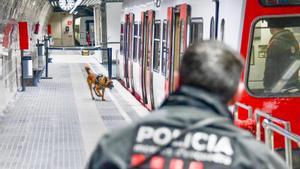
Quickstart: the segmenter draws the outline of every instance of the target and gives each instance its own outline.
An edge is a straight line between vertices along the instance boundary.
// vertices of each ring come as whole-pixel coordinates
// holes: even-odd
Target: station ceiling
[[[108,3],[119,2],[123,2],[123,0],[83,0],[82,5],[90,6],[91,5],[100,4],[102,2]]]
[[[99,4],[102,2],[109,3],[119,2],[123,2],[123,0],[74,0],[77,1],[81,1],[80,6],[90,6],[94,5]],[[58,7],[58,1],[60,0],[49,0],[49,2],[50,2],[52,6],[56,6],[57,5]]]
[[[78,4],[80,4],[76,9],[76,17],[87,16],[93,16],[93,11],[92,6],[95,5],[99,4],[103,2],[106,3],[123,2],[123,0],[75,0],[75,2],[81,2]],[[59,0],[48,0],[52,6],[54,10],[54,12],[64,12],[59,6]]]

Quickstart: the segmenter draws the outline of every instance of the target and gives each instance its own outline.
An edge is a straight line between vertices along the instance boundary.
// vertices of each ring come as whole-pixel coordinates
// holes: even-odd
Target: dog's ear
[[[87,65],[85,65],[85,69],[87,73],[90,73],[90,67]]]
[[[113,81],[109,79],[107,84],[109,89],[112,89],[114,87],[113,82]]]

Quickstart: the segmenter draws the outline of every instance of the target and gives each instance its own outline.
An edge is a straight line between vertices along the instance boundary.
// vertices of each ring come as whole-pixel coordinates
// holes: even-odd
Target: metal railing
[[[256,139],[260,141],[261,139],[261,125],[260,121],[261,117],[264,117],[265,119],[266,120],[280,124],[284,126],[284,130],[288,131],[286,132],[291,132],[291,129],[290,122],[274,117],[271,115],[267,113],[260,110],[256,110],[255,112],[256,130]],[[292,164],[292,155],[291,151],[292,147],[291,146],[291,140],[290,140],[286,137],[284,137],[285,141],[285,149],[291,150],[289,151],[285,151],[286,162],[288,166],[291,166]],[[272,132],[264,127],[265,137],[265,142],[274,152],[274,136]]]
[[[260,110],[255,110],[255,114],[256,130],[256,139],[260,141],[261,139],[261,125],[260,121],[261,117],[265,117],[264,118],[269,120],[283,125],[286,130],[290,131],[290,122],[286,121],[283,120],[272,116],[272,115],[269,114]]]
[[[98,50],[102,48],[100,47],[96,47],[98,46],[92,47],[78,46],[80,47],[48,47],[49,50]]]
[[[234,119],[238,119],[238,109],[239,107],[244,109],[248,111],[248,118],[251,119],[252,119],[253,109],[251,106],[246,105],[239,102],[236,102],[233,109],[233,113]]]
[[[292,161],[292,145],[291,141],[295,141],[299,146],[300,148],[300,136],[296,135],[291,132],[291,126],[289,121],[287,121],[274,117],[271,115],[267,113],[260,110],[255,110],[254,115],[255,113],[256,133],[256,139],[261,142],[261,119],[263,116],[264,120],[262,124],[265,134],[265,143],[270,149],[274,151],[274,132],[275,132],[284,137],[285,145],[285,157],[286,165],[290,168],[294,167],[293,166]],[[238,108],[242,108],[248,111],[248,118],[252,119],[253,108],[250,106],[237,102],[234,106],[233,112],[234,118],[234,119],[238,119]],[[279,126],[282,125],[283,127]]]
[[[263,123],[262,124],[264,128],[265,132],[265,142],[268,147],[274,151],[274,132],[278,133],[278,134],[283,136],[285,139],[285,158],[287,166],[292,169],[293,168],[292,155],[292,148],[291,141],[292,141],[296,142],[300,147],[300,136],[297,135],[290,132],[290,128],[289,129],[285,129],[278,125],[272,122],[268,119],[264,119]],[[290,125],[288,126],[290,127]]]
[[[99,46],[90,46],[88,47],[46,47],[46,58],[50,57],[49,56],[49,50],[80,50],[80,51],[85,50],[89,50],[96,51],[94,50],[103,51],[107,52],[107,56],[108,72],[108,77],[111,79],[116,77],[112,77],[112,48],[102,48]],[[46,62],[46,77],[48,77],[48,62]],[[47,58],[46,60],[48,60]]]

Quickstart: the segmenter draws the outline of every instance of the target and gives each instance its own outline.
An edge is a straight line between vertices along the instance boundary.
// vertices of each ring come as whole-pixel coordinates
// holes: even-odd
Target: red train
[[[292,145],[294,157],[299,157],[299,145],[294,143],[300,140],[300,100],[299,71],[300,63],[299,58],[300,26],[300,1],[294,0],[200,0],[142,0],[138,1],[130,0],[124,0],[121,28],[121,49],[118,66],[120,78],[126,88],[130,91],[150,110],[158,106],[165,97],[177,88],[173,74],[174,70],[178,70],[182,54],[188,45],[196,41],[200,41],[204,39],[216,39],[222,41],[241,53],[245,60],[245,64],[241,80],[240,90],[241,96],[237,101],[234,110],[236,124],[250,130],[257,135],[258,139],[264,140],[266,135],[266,141],[271,148],[275,148],[280,152],[285,148],[289,150],[291,140],[294,140]],[[275,26],[291,33],[297,45],[290,49],[293,56],[283,56],[271,64],[268,63],[270,59],[270,45],[275,36],[272,31]],[[291,152],[286,152],[287,164],[291,166]],[[285,46],[280,45],[276,48],[278,54]],[[267,85],[267,79],[273,79],[272,85]],[[292,40],[287,40],[287,44]],[[290,61],[286,64],[288,58]]]

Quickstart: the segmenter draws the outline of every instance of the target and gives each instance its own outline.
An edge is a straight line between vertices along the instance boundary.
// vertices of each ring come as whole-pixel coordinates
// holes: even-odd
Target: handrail
[[[239,102],[236,102],[234,105],[233,113],[234,117],[234,119],[238,119],[238,107],[240,107],[248,111],[248,118],[252,119],[252,115],[253,111],[252,107]]]
[[[49,50],[107,50],[110,48],[102,48],[99,46],[91,46],[89,47],[48,47]]]
[[[101,48],[99,47],[48,47],[49,50],[98,50]]]
[[[260,141],[261,139],[261,132],[260,127],[261,129],[260,118],[263,117],[268,120],[270,121],[278,123],[283,125],[285,130],[289,132],[291,131],[291,129],[290,122],[274,117],[267,113],[260,110],[255,110],[256,131],[256,139]],[[266,144],[270,146],[274,147],[274,138],[273,133],[270,133],[269,130],[265,130],[265,135],[267,139],[268,137],[270,142],[267,142],[266,140]],[[291,140],[285,137],[285,148],[287,149],[291,149]],[[292,160],[292,153],[289,151],[285,151],[285,156],[286,156],[288,160]],[[285,161],[289,164],[291,164],[291,161]],[[271,142],[270,140],[271,138]]]
[[[256,139],[260,141],[261,140],[261,136],[260,127],[261,129],[260,122],[260,118],[263,117],[271,121],[278,123],[283,124],[286,130],[290,130],[290,122],[274,117],[267,113],[257,109],[254,114],[255,114],[256,128]]]
[[[291,140],[295,142],[300,146],[300,136],[297,135],[292,133],[288,130],[284,129],[283,128],[267,119],[266,118],[263,122],[263,126],[265,130],[265,141],[268,146],[273,150],[274,150],[274,136],[273,132],[275,132],[281,135],[285,138],[285,144],[286,164],[287,164],[289,168],[293,168],[292,159],[292,153]]]
[[[111,41],[113,42],[101,43],[99,44],[101,45],[106,44],[110,45],[108,44],[120,44],[122,42],[116,42],[118,41],[115,42]]]

